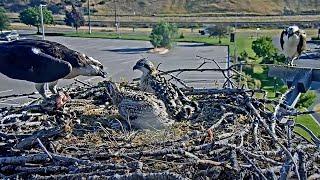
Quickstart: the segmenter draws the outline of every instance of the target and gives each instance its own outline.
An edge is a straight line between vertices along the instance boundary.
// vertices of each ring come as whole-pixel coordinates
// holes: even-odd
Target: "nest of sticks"
[[[18,107],[0,108],[0,179],[7,179],[159,179],[290,179],[320,179],[320,140],[307,128],[301,124],[296,124],[291,117],[315,112],[300,112],[296,109],[288,106],[284,103],[286,94],[292,90],[290,89],[277,100],[268,100],[264,91],[245,89],[234,86],[229,73],[230,69],[235,74],[239,74],[232,66],[228,69],[222,69],[215,60],[200,57],[204,62],[196,69],[179,69],[165,72],[159,71],[162,75],[168,75],[171,80],[175,80],[183,86],[185,95],[199,103],[200,111],[193,119],[177,122],[171,126],[164,129],[131,129],[127,121],[121,120],[116,107],[112,103],[106,89],[105,82],[93,85],[77,80],[79,84],[70,86],[67,91],[71,99],[65,106],[57,110],[54,105],[54,99],[45,101],[37,101]],[[233,88],[209,89],[195,89],[189,86],[178,77],[181,73],[191,71],[220,71],[226,79],[224,86],[228,85]],[[307,140],[293,132],[294,127],[303,128],[310,136],[312,140]],[[120,84],[133,91],[138,91],[137,84]],[[215,63],[218,68],[203,68],[204,64]],[[0,97],[1,98],[15,97],[19,95]],[[27,96],[34,93],[20,95]]]
[[[177,122],[165,129],[147,129],[143,130],[131,129],[119,118],[117,108],[112,105],[103,82],[95,85],[72,86],[68,91],[72,99],[62,108],[58,110],[51,108],[51,104],[35,103],[19,107],[3,108],[0,112],[0,178],[7,179],[79,179],[84,178],[101,179],[240,179],[308,179],[315,179],[320,178],[320,141],[314,134],[302,125],[294,123],[289,117],[302,114],[295,109],[288,107],[283,103],[285,95],[277,101],[269,100],[260,95],[261,99],[256,97],[257,91],[241,89],[219,89],[185,90],[185,94],[200,103],[201,111],[196,118],[187,121]],[[306,140],[293,132],[294,125],[305,129],[312,137],[312,142]],[[123,85],[136,91],[136,85]]]

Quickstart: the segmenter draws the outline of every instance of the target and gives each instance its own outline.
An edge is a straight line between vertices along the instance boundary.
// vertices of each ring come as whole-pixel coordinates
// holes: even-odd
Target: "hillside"
[[[276,14],[288,14],[299,13],[310,14],[319,12],[320,6],[320,0],[115,0],[117,3],[117,9],[120,14],[141,14],[145,15],[160,14],[179,14],[202,13],[230,13],[261,14],[265,15]],[[60,13],[64,13],[65,8],[72,2],[76,2],[77,6],[81,7],[86,12],[87,0],[4,0],[0,0],[0,4],[11,12],[18,12],[31,5],[37,5],[42,1],[46,1],[48,4],[48,8],[56,14]],[[114,14],[115,5],[114,0],[89,0],[91,1],[90,5],[94,13],[98,15]]]

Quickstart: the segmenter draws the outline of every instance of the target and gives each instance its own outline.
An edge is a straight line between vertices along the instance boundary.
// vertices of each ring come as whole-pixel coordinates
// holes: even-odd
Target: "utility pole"
[[[228,46],[227,64],[228,71],[227,72],[227,77],[230,78],[230,47],[228,44],[227,48]],[[232,88],[231,84],[229,80],[229,79],[226,80],[228,81],[227,86],[228,88]]]
[[[44,7],[47,5],[40,4],[40,9],[41,19],[42,33],[42,39],[45,40],[44,24],[43,10],[43,6]]]
[[[237,11],[236,17],[237,17],[235,22],[234,35],[234,62],[232,63],[236,64],[238,63],[237,44],[237,35],[236,31],[237,33],[238,23],[237,25],[238,17],[238,13]],[[240,71],[241,69],[239,80],[239,86],[241,85],[241,81],[242,75],[241,77],[242,73],[242,65],[240,65]]]
[[[91,23],[90,10],[90,0],[88,0],[88,5],[87,3],[88,9],[88,22],[89,30],[89,34],[93,33],[92,32],[91,27]]]
[[[114,17],[115,15],[114,19],[115,17],[114,22],[115,20],[114,24],[115,22],[116,32],[118,32],[119,24],[117,16],[117,0],[114,0]]]

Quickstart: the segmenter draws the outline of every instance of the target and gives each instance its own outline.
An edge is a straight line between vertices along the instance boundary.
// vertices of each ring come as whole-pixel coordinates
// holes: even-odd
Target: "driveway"
[[[160,68],[162,70],[169,70],[181,68],[195,68],[203,62],[196,58],[197,55],[209,58],[213,58],[218,61],[221,67],[226,67],[227,53],[227,46],[207,46],[197,43],[180,43],[168,53],[164,55],[152,54],[147,52],[153,47],[149,42],[145,41],[118,40],[102,39],[91,39],[64,37],[48,37],[45,39],[59,42],[73,49],[84,53],[101,61],[109,75],[109,78],[115,81],[132,81],[132,79],[141,75],[140,72],[134,72],[132,68],[138,59],[146,57],[157,64],[161,63]],[[11,94],[17,94],[34,92],[35,91],[33,83],[8,78],[0,73],[0,96]],[[215,72],[206,72],[196,73],[187,73],[180,76],[193,86],[200,87],[211,87],[217,85],[216,81],[220,82],[219,86],[224,80],[222,74]],[[0,101],[0,106],[17,105],[22,102],[26,102],[26,99],[18,98],[7,101]],[[92,82],[96,82],[103,79],[96,77],[80,77],[79,79]],[[70,83],[74,80],[60,80],[58,86],[64,86]],[[213,62],[204,66],[204,68],[216,68]]]

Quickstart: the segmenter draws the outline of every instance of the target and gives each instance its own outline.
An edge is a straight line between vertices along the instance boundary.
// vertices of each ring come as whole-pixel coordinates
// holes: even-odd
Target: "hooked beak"
[[[100,70],[99,75],[104,78],[108,77],[107,76],[107,72],[106,72],[102,70]]]
[[[288,34],[288,38],[289,38],[294,35],[293,29],[289,29]]]
[[[138,69],[138,66],[136,64],[133,68],[133,71]]]

